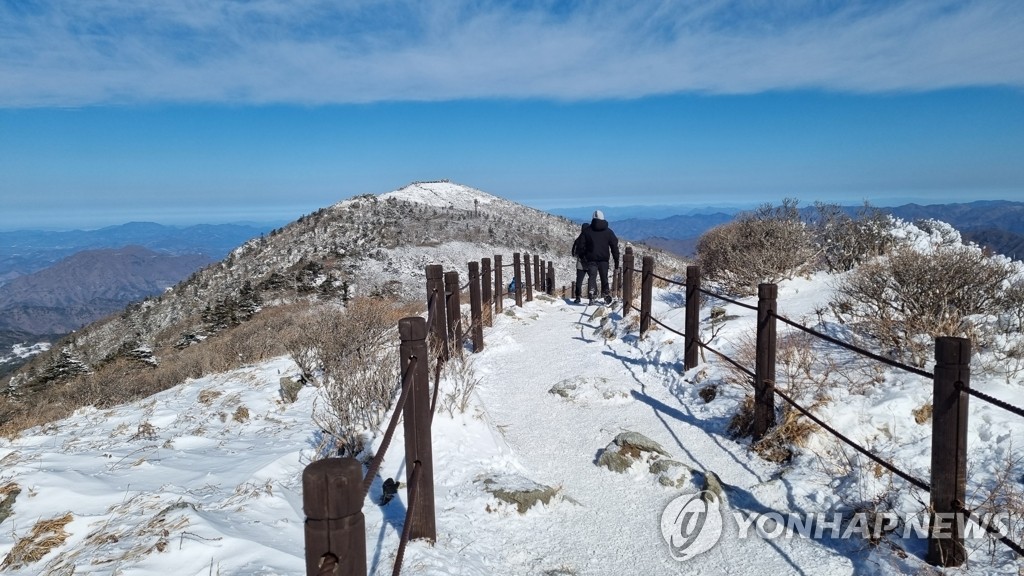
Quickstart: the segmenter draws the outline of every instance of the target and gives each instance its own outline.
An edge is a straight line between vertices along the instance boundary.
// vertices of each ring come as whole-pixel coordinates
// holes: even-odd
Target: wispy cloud
[[[743,93],[802,88],[857,92],[918,91],[967,86],[1024,86],[1024,3],[1017,0],[866,2],[795,0],[768,3],[738,0],[631,2],[364,0],[360,1],[268,0],[206,2],[199,0],[96,0],[84,2],[0,0],[0,107],[69,106],[125,102],[335,103],[476,98],[532,98],[575,99],[628,98],[680,92]]]

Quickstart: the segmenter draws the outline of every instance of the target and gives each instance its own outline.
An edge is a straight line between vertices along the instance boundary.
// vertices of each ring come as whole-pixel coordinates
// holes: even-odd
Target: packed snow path
[[[541,484],[559,487],[563,499],[522,513],[497,514],[488,530],[504,532],[504,544],[493,558],[480,557],[491,573],[516,574],[744,574],[854,574],[853,564],[837,547],[851,551],[849,542],[792,538],[738,539],[739,530],[726,519],[722,539],[712,550],[682,563],[672,558],[659,526],[662,511],[677,495],[699,491],[704,471],[715,472],[725,487],[726,515],[737,509],[748,513],[789,512],[792,499],[776,465],[764,462],[724,433],[730,417],[696,395],[699,386],[685,381],[675,358],[648,358],[635,334],[605,339],[613,323],[592,315],[598,308],[567,304],[561,300],[539,299],[499,316],[486,334],[487,348],[472,359],[481,381],[477,389],[487,415],[502,435],[523,475]],[[620,431],[636,431],[660,443],[672,457],[695,470],[693,486],[666,488],[640,464],[620,474],[596,464],[600,452]],[[561,381],[577,385],[568,398],[548,392]],[[608,308],[614,321],[622,307]],[[665,330],[651,338],[665,339]]]

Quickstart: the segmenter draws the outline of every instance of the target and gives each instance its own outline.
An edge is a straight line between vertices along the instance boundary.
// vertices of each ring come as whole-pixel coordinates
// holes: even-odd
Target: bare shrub
[[[469,406],[471,397],[480,379],[476,374],[466,354],[457,354],[443,364],[439,401],[442,407],[450,416],[454,416],[456,412],[461,414],[465,413]]]
[[[296,361],[323,390],[324,407],[316,416],[319,426],[336,439],[339,453],[354,455],[362,451],[361,432],[378,427],[400,387],[397,323],[411,309],[386,300],[371,297],[352,299],[345,308],[329,305],[314,306],[298,320],[300,331],[287,347],[299,356]]]
[[[764,205],[754,212],[741,215],[735,220],[707,231],[698,239],[697,256],[702,272],[708,279],[718,282],[729,292],[741,295],[755,294],[758,283],[772,283],[792,277],[806,268],[813,254],[812,234],[800,217],[796,199],[786,199],[781,206]]]
[[[832,308],[876,338],[892,357],[900,358],[920,367],[930,360],[935,338],[939,336],[960,336],[982,341],[983,336],[969,320],[972,315],[999,312],[1003,304],[1002,289],[1012,273],[1010,266],[1003,260],[989,258],[976,248],[959,245],[942,245],[927,254],[906,245],[895,248],[888,256],[865,263],[837,281]]]
[[[1003,515],[1005,520],[1002,525],[982,527],[991,530],[999,530],[1012,541],[1019,543],[1024,542],[1024,482],[1024,457],[1019,456],[1011,447],[1007,449],[1001,462],[997,463],[990,480],[984,483],[984,488],[980,488],[968,497],[970,508],[980,519],[984,520]],[[993,552],[1000,545],[993,542]],[[974,481],[967,484],[974,485]]]

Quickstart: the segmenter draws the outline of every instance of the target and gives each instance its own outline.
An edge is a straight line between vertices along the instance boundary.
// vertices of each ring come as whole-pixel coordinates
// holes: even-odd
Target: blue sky
[[[97,0],[86,2],[0,0],[0,229],[93,227],[142,219],[173,224],[240,220],[285,221],[356,194],[388,192],[412,181],[445,178],[542,209],[589,205],[749,205],[791,198],[881,205],[999,199],[1024,201],[1024,3],[1016,0],[881,2],[787,1],[565,2],[260,0],[244,2]]]

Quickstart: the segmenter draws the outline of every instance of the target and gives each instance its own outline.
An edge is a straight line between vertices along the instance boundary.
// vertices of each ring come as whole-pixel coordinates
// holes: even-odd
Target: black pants
[[[583,280],[588,273],[588,270],[584,268],[585,269],[577,269],[576,272],[575,288],[574,297],[577,299],[581,298],[582,290],[582,286]]]
[[[606,261],[590,261],[588,264],[589,279],[588,280],[588,290],[590,295],[593,296],[597,294],[596,287],[596,277],[600,273],[601,290],[600,294],[603,296],[610,294],[608,280],[608,267],[609,263]]]

